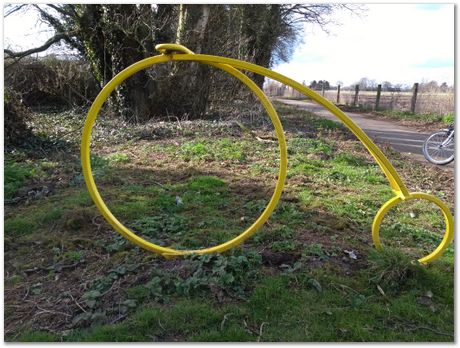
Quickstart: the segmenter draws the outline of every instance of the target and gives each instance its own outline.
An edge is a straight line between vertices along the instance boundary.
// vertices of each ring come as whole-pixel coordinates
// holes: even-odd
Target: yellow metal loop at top
[[[159,44],[155,46],[155,49],[161,53],[166,55],[178,53],[181,54],[194,54],[194,52],[187,48],[181,45],[177,44]]]
[[[395,197],[384,204],[375,217],[372,229],[373,240],[378,250],[382,247],[379,238],[380,225],[386,213],[395,205],[403,200],[418,199],[426,199],[439,206],[444,216],[446,225],[446,233],[440,245],[429,255],[420,259],[420,263],[427,263],[439,258],[453,239],[453,217],[448,207],[441,201],[433,196],[421,193],[410,193],[402,181],[395,169],[383,153],[356,123],[335,105],[317,93],[297,82],[271,70],[251,63],[229,58],[194,53],[186,47],[176,44],[162,44],[155,47],[162,55],[144,59],[128,67],[113,78],[102,90],[96,98],[89,111],[83,131],[81,149],[81,156],[84,178],[91,196],[96,205],[106,219],[119,233],[139,246],[167,257],[193,253],[202,254],[207,253],[222,252],[238,245],[258,230],[269,217],[280,198],[286,176],[287,164],[287,155],[286,144],[283,129],[276,112],[265,94],[259,89],[256,84],[238,69],[245,70],[265,76],[289,86],[323,106],[339,119],[363,144],[374,158],[387,178],[390,186],[395,193]],[[170,248],[158,246],[139,237],[120,223],[111,213],[103,201],[97,189],[92,175],[90,161],[90,142],[92,129],[100,109],[113,90],[126,79],[135,73],[156,64],[169,61],[187,61],[203,63],[224,70],[244,83],[259,99],[265,108],[274,125],[279,144],[280,156],[280,166],[277,183],[272,198],[263,213],[248,229],[232,240],[217,246],[205,249],[195,250],[177,250]]]

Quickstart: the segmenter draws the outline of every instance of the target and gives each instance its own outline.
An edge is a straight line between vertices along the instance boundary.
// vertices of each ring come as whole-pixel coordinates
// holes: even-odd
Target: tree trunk
[[[208,102],[210,90],[210,79],[211,75],[208,67],[199,63],[190,63],[184,62],[175,66],[174,73],[174,78],[177,82],[180,90],[176,92],[177,100],[182,106],[182,111],[193,118],[201,117],[205,113]],[[209,37],[209,26],[211,14],[210,5],[180,5],[179,12],[178,25],[176,35],[176,42],[182,44],[198,54],[203,52],[207,52],[207,48]]]
[[[241,59],[246,60],[265,67],[271,67],[272,52],[275,46],[281,21],[281,5],[272,4],[270,5],[242,5],[242,16],[240,30],[240,39],[243,43],[240,51]],[[264,76],[256,74],[249,75],[261,89],[264,82]]]

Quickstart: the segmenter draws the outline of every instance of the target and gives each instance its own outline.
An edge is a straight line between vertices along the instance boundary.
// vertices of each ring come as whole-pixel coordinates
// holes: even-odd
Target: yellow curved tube
[[[418,261],[424,265],[441,257],[445,250],[453,239],[453,218],[449,209],[441,200],[434,196],[428,194],[417,192],[409,194],[405,199],[399,196],[396,196],[387,201],[380,209],[377,213],[374,219],[372,229],[372,237],[374,245],[378,250],[382,250],[383,248],[381,243],[379,234],[382,221],[386,214],[396,205],[405,200],[406,201],[418,199],[426,200],[432,202],[440,208],[444,217],[446,230],[443,238],[440,244],[433,252],[426,256],[419,259]]]
[[[84,178],[92,199],[107,221],[124,237],[143,248],[168,257],[193,253],[200,254],[222,252],[238,245],[255,233],[269,217],[280,199],[286,176],[287,166],[287,154],[285,137],[281,123],[275,110],[265,94],[259,89],[256,84],[238,69],[250,71],[270,78],[292,87],[324,107],[337,117],[363,144],[374,158],[387,178],[395,196],[383,205],[376,215],[372,227],[372,237],[377,250],[382,248],[379,237],[380,225],[386,213],[394,206],[403,200],[420,199],[428,200],[439,206],[445,218],[446,230],[444,237],[440,245],[429,255],[418,260],[422,263],[427,263],[439,258],[453,239],[453,217],[448,207],[440,200],[434,196],[422,193],[410,193],[402,181],[395,169],[386,157],[361,128],[342,111],[332,103],[317,93],[297,82],[271,70],[251,63],[229,58],[194,53],[185,47],[177,44],[162,44],[155,47],[162,55],[147,58],[128,67],[115,76],[101,91],[90,108],[83,131],[81,147],[81,156]],[[156,245],[141,238],[127,228],[116,219],[106,206],[97,189],[92,175],[90,161],[90,142],[92,130],[99,111],[113,90],[126,79],[135,73],[156,64],[168,61],[193,61],[213,66],[227,72],[241,81],[257,96],[266,110],[274,126],[279,143],[280,159],[280,165],[278,179],[274,192],[269,203],[258,219],[245,231],[235,238],[224,243],[210,248],[195,250],[177,250]]]
[[[169,257],[187,254],[200,254],[222,252],[238,245],[255,233],[267,220],[275,208],[281,196],[287,172],[287,147],[282,125],[273,106],[266,96],[255,83],[240,71],[230,66],[212,62],[204,63],[222,69],[235,77],[245,84],[259,99],[266,110],[274,126],[279,145],[280,157],[280,165],[277,183],[273,194],[266,208],[255,222],[246,230],[237,237],[219,245],[209,248],[194,250],[179,250],[163,247],[147,241],[134,233],[122,224],[109,210],[99,193],[92,174],[90,160],[90,140],[93,127],[101,107],[115,88],[126,79],[138,71],[156,64],[169,61],[173,57],[166,54],[172,49],[176,52],[186,52],[191,55],[191,51],[178,45],[163,45],[165,55],[152,57],[133,64],[115,76],[102,90],[96,98],[90,109],[84,126],[81,147],[81,158],[84,176],[87,187],[94,202],[105,218],[112,226],[116,230],[126,238],[144,249]]]

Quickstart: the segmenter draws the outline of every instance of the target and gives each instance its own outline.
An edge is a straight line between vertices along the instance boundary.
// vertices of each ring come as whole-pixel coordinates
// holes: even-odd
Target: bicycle
[[[455,145],[454,138],[454,125],[450,125],[447,129],[440,130],[430,135],[425,141],[423,145],[423,153],[426,159],[430,162],[439,165],[446,165],[454,160]]]

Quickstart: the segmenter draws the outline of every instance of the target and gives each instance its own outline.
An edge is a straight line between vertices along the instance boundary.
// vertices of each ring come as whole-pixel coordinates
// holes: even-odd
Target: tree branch
[[[14,13],[21,10],[23,8],[28,6],[28,4],[23,4],[19,5],[5,5],[5,9],[4,7],[5,13],[4,18],[5,18]]]
[[[73,35],[72,31],[71,33],[59,33],[54,36],[48,40],[42,45],[38,47],[30,49],[20,52],[14,52],[8,49],[4,49],[4,53],[7,54],[7,58],[20,59],[35,53],[42,52],[46,50],[52,45],[64,39],[68,39],[70,38],[68,37]]]

